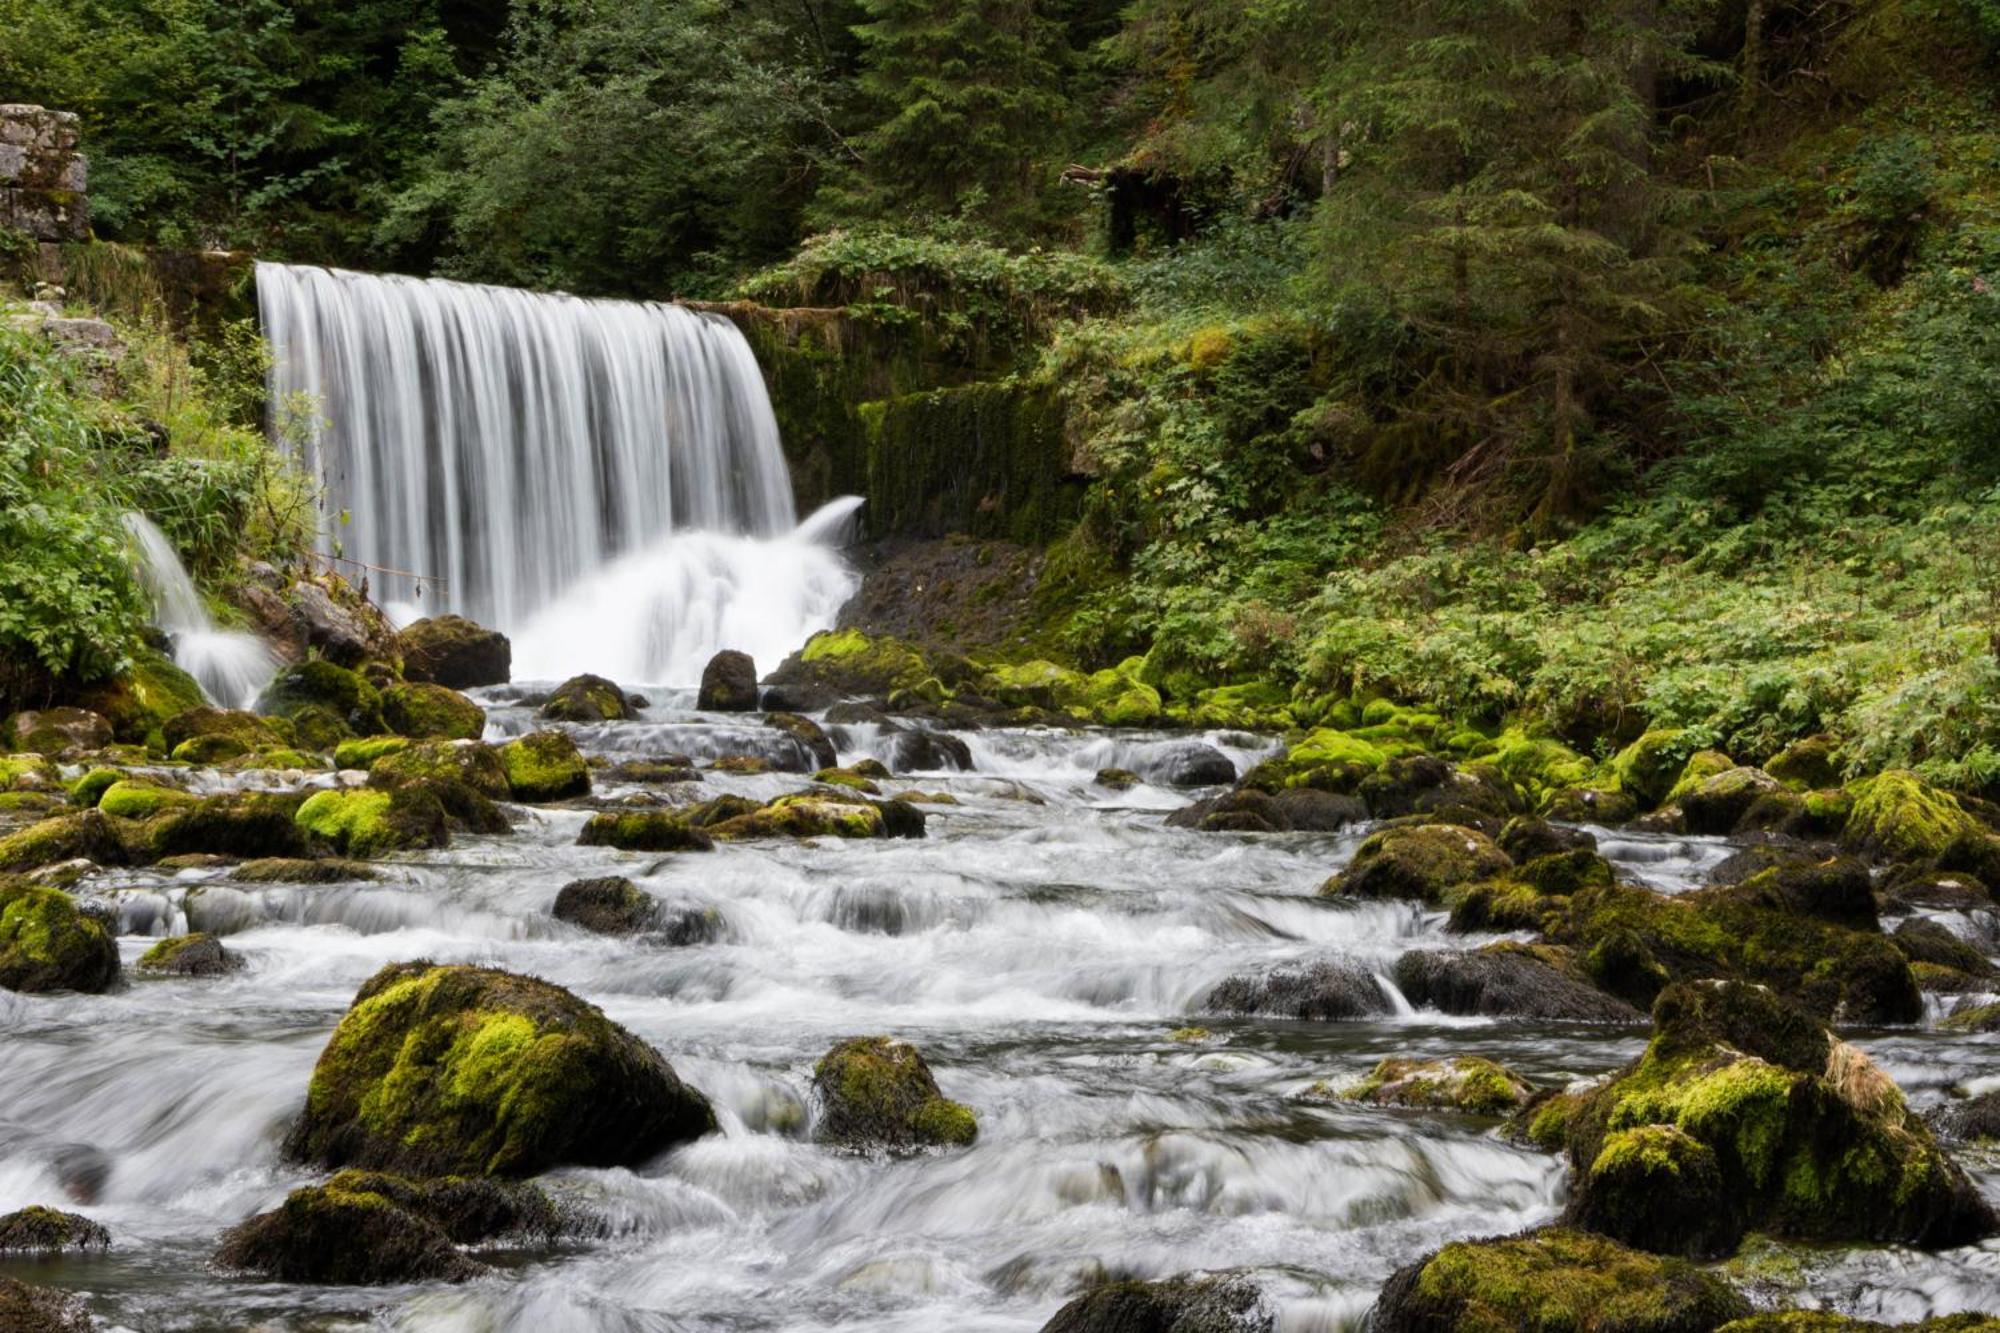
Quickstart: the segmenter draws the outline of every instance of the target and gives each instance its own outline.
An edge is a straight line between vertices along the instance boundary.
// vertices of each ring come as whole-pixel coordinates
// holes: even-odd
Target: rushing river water
[[[201,921],[228,920],[248,970],[219,980],[135,980],[112,996],[0,997],[0,1213],[34,1202],[80,1207],[114,1234],[108,1257],[0,1263],[0,1272],[85,1292],[105,1325],[132,1329],[661,1330],[1033,1330],[1093,1275],[1237,1269],[1253,1273],[1291,1331],[1354,1328],[1390,1270],[1451,1238],[1511,1231],[1551,1219],[1563,1203],[1560,1161],[1501,1142],[1486,1121],[1300,1099],[1314,1081],[1355,1079],[1385,1055],[1483,1053],[1544,1084],[1601,1073],[1637,1053],[1644,1033],[1403,1013],[1375,1022],[1307,1024],[1194,1016],[1208,988],[1232,974],[1337,954],[1387,968],[1410,947],[1471,947],[1484,940],[1443,934],[1441,918],[1401,905],[1334,906],[1312,896],[1359,835],[1226,836],[1162,827],[1189,794],[1146,785],[1116,795],[1091,784],[1112,763],[1144,772],[1169,742],[1038,731],[967,734],[978,771],[901,777],[885,790],[951,793],[920,842],[761,842],[666,858],[574,846],[585,811],[527,810],[511,837],[459,837],[450,850],[396,860],[377,883],[196,893]],[[571,988],[655,1045],[715,1102],[724,1130],[637,1170],[558,1171],[542,1183],[605,1220],[609,1234],[552,1251],[490,1255],[499,1273],[457,1287],[307,1288],[223,1275],[207,1266],[219,1231],[316,1178],[278,1153],[318,1053],[361,982],[386,962],[423,957],[528,971]],[[880,1032],[917,1042],[946,1094],[979,1112],[979,1142],[970,1150],[888,1161],[828,1152],[808,1140],[806,1096],[812,1063],[841,1037]],[[1809,1258],[1810,1298],[1875,1317],[2000,1306],[2000,1244],[1939,1255],[1880,1249]],[[720,942],[681,949],[585,935],[548,915],[562,883],[623,872],[664,901],[713,907],[725,924]],[[696,715],[686,692],[656,691],[643,720],[577,729],[585,750],[618,758],[740,752],[771,741],[755,720]],[[1999,1074],[1994,1041],[1911,1030],[1860,1036],[1918,1103]],[[118,902],[128,966],[156,934],[185,928],[190,894],[220,872],[115,872],[80,890]],[[1627,874],[1668,891],[1693,885],[1727,850],[1719,841],[1606,836],[1604,848]],[[516,690],[486,691],[492,737],[534,725]],[[800,777],[709,775],[704,788],[767,797],[802,785]],[[1266,747],[1252,737],[1211,737],[1244,764]],[[881,750],[883,737],[849,731],[843,761]],[[1965,1158],[1990,1193],[2000,1193],[1994,1161]]]

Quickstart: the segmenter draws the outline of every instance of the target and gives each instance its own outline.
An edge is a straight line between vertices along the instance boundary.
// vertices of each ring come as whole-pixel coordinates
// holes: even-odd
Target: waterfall
[[[665,304],[594,300],[453,282],[260,263],[256,274],[261,319],[275,359],[268,380],[275,427],[298,440],[303,464],[326,491],[326,550],[364,564],[375,595],[400,619],[452,610],[509,633],[521,675],[551,677],[587,670],[650,683],[692,683],[713,651],[731,646],[771,663],[831,621],[855,582],[836,552],[816,536],[827,524],[798,526],[775,419],[751,348],[729,320]]]
[[[158,527],[138,512],[127,512],[122,521],[136,548],[140,578],[154,605],[154,623],[170,637],[175,663],[193,677],[211,702],[223,707],[249,708],[275,673],[277,660],[266,644],[254,634],[218,629],[206,611],[192,581],[167,537]]]

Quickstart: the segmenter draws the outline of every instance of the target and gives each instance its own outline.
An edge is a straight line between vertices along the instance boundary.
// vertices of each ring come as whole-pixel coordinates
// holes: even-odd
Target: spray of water
[[[254,702],[276,670],[277,660],[267,645],[255,635],[217,628],[205,609],[189,575],[164,532],[142,515],[131,511],[122,520],[134,543],[141,582],[152,600],[155,624],[170,637],[175,662],[195,679],[211,702],[224,707],[247,708]]]

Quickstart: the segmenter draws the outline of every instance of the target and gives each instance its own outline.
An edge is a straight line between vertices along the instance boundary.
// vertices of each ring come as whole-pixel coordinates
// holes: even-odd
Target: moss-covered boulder
[[[458,690],[508,683],[511,678],[511,646],[507,636],[454,613],[418,620],[397,633],[397,645],[403,660],[403,674],[408,681],[433,683]]]
[[[1393,752],[1372,741],[1332,728],[1314,729],[1279,757],[1262,762],[1243,778],[1243,785],[1273,792],[1288,788],[1307,787],[1341,793],[1354,793],[1361,781],[1387,763]]]
[[[83,689],[75,699],[78,704],[107,718],[118,741],[146,745],[167,753],[172,747],[165,743],[163,726],[178,714],[205,706],[206,700],[198,683],[163,654],[144,645],[131,651],[128,670],[108,680]]]
[[[0,838],[0,873],[25,870],[83,858],[101,865],[121,865],[130,860],[120,824],[95,809],[48,818]]]
[[[1939,856],[1958,839],[1987,832],[1950,794],[1938,790],[1907,771],[1891,770],[1852,785],[1853,805],[1841,838],[1846,845],[1856,850],[1894,860],[1912,861]]]
[[[348,1285],[372,1285],[430,1281],[459,1282],[486,1272],[488,1268],[460,1251],[441,1226],[377,1190],[328,1184],[293,1190],[278,1209],[251,1218],[225,1233],[214,1262],[223,1269],[257,1273],[284,1282]]]
[[[658,921],[659,907],[658,902],[624,877],[600,877],[574,881],[562,886],[551,910],[555,918],[596,934],[619,936],[636,934],[651,929]]]
[[[874,801],[844,793],[807,792],[778,798],[756,809],[707,826],[709,834],[718,841],[737,841],[776,837],[803,838],[815,837],[862,838],[923,835],[924,814],[903,801]]]
[[[1093,780],[1094,784],[1111,791],[1126,791],[1139,785],[1142,781],[1137,774],[1127,769],[1115,767],[1099,769]]]
[[[1610,770],[1617,789],[1630,794],[1647,807],[1656,806],[1666,799],[1696,748],[1687,732],[1677,729],[1661,729],[1646,732],[1611,759]]]
[[[170,754],[191,748],[188,743],[199,740],[210,740],[216,757],[205,760],[186,760],[190,762],[217,762],[223,757],[282,746],[286,741],[265,719],[245,710],[223,709],[204,705],[178,713],[162,726],[161,735]],[[222,741],[233,744],[233,749],[224,748]]]
[[[71,805],[86,809],[96,807],[104,792],[128,776],[127,770],[114,767],[96,767],[87,770],[68,785]]]
[[[112,743],[115,738],[109,721],[100,714],[84,709],[65,706],[17,713],[8,722],[7,734],[12,749],[56,757],[95,751]]]
[[[837,767],[837,751],[824,729],[810,719],[800,715],[781,711],[767,714],[766,725],[783,733],[794,743],[797,753],[795,761],[781,765],[790,771],[809,772]]]
[[[446,814],[436,795],[417,783],[386,788],[371,787],[318,791],[298,806],[293,822],[317,843],[339,855],[366,858],[397,851],[444,847],[450,842]]]
[[[1567,1124],[1567,1147],[1576,1175],[1569,1217],[1630,1243],[1698,1256],[1729,1253],[1748,1229],[1801,1240],[1902,1242],[1930,1248],[1963,1244],[1994,1232],[1995,1215],[1963,1173],[1942,1151],[1893,1083],[1857,1049],[1835,1039],[1818,1021],[1761,987],[1733,981],[1671,986],[1654,1007],[1655,1034],[1641,1058],[1587,1099]]]
[[[1360,782],[1355,791],[1378,820],[1421,815],[1431,816],[1436,823],[1484,824],[1497,832],[1519,805],[1516,796],[1504,781],[1494,780],[1490,770],[1462,768],[1430,754],[1395,757]]]
[[[246,965],[241,956],[225,948],[220,940],[211,934],[197,932],[164,939],[149,948],[136,964],[136,970],[145,974],[196,977],[219,976],[242,969]]]
[[[1840,787],[1843,762],[1839,740],[1831,735],[1819,734],[1793,743],[1763,765],[1765,771],[1789,788],[1802,793]]]
[[[0,1276],[0,1327],[11,1333],[92,1333],[94,1324],[82,1299],[67,1292],[34,1286],[9,1277]]]
[[[553,801],[587,795],[591,788],[590,773],[581,753],[569,735],[559,730],[545,730],[527,734],[497,747],[513,799],[530,803]]]
[[[1740,903],[1809,917],[1864,932],[1880,931],[1871,875],[1865,865],[1853,857],[1791,856],[1745,877],[1739,884],[1711,889],[1701,900],[1706,903]]]
[[[1783,790],[1777,779],[1760,769],[1746,766],[1733,766],[1701,779],[1676,799],[1687,831],[1696,834],[1724,835],[1737,831],[1760,801],[1775,796]]]
[[[334,767],[343,770],[368,770],[381,758],[411,747],[414,742],[408,736],[383,735],[348,739],[341,742],[333,750]]]
[[[1391,1275],[1371,1315],[1369,1327],[1376,1333],[1484,1333],[1518,1329],[1550,1333],[1580,1329],[1596,1333],[1706,1333],[1751,1312],[1749,1302],[1716,1277],[1683,1260],[1641,1252],[1595,1234],[1566,1228],[1550,1228],[1511,1237],[1454,1243]]]
[[[557,1165],[633,1165],[715,1128],[708,1100],[681,1082],[665,1058],[588,1003],[550,983],[491,969],[415,962],[389,965],[365,983],[316,1064],[304,1113],[287,1142],[294,1156],[335,1166],[351,1164],[424,1175],[529,1176]]]
[[[1320,889],[1320,896],[1371,899],[1397,899],[1420,902],[1433,907],[1449,907],[1455,889],[1511,870],[1512,862],[1484,833],[1456,825],[1425,824],[1391,827],[1375,833],[1363,842],[1350,865],[1327,881]]]
[[[587,673],[570,678],[559,685],[541,707],[540,715],[548,720],[583,724],[631,719],[639,715],[624,690],[614,682],[600,676]]]
[[[813,780],[823,784],[840,787],[870,795],[879,795],[881,789],[874,780],[851,768],[827,768],[813,774]]]
[[[83,1216],[42,1206],[31,1206],[0,1217],[0,1252],[56,1253],[106,1250],[110,1244],[110,1234],[103,1226]]]
[[[1388,1058],[1379,1062],[1366,1078],[1339,1091],[1340,1098],[1384,1106],[1457,1111],[1471,1115],[1499,1117],[1514,1113],[1533,1093],[1527,1081],[1494,1061],[1470,1055],[1437,1059]]]
[[[702,711],[741,712],[755,711],[759,701],[758,676],[754,661],[749,654],[734,650],[724,650],[714,655],[705,666],[700,680],[696,707]]]
[[[813,1134],[818,1141],[847,1148],[900,1150],[970,1145],[978,1131],[973,1111],[942,1096],[925,1061],[913,1045],[885,1037],[865,1037],[848,1040],[833,1048],[815,1065],[812,1088],[818,1111]]]
[[[1339,1021],[1390,1013],[1389,999],[1371,969],[1342,960],[1323,960],[1301,968],[1282,968],[1263,974],[1246,974],[1228,977],[1205,995],[1200,1008],[1211,1013],[1268,1015],[1313,1022]]]
[[[0,791],[12,793],[21,792],[42,792],[53,793],[61,790],[60,770],[52,760],[38,753],[0,755]]]
[[[126,837],[134,862],[155,861],[195,853],[250,858],[308,856],[313,849],[295,817],[305,797],[301,792],[276,793],[242,792],[205,797],[191,805],[173,805],[141,824],[127,828]]]
[[[462,784],[490,800],[507,800],[514,794],[505,763],[495,748],[475,739],[426,741],[397,748],[377,758],[370,766],[371,776],[384,780],[384,785],[431,780]]]
[[[1124,1280],[1101,1283],[1067,1303],[1042,1328],[1040,1333],[1271,1333],[1277,1326],[1276,1319],[1253,1284],[1230,1276],[1181,1276],[1152,1282]]]
[[[119,977],[119,959],[113,933],[103,920],[81,910],[73,898],[61,890],[0,878],[0,987],[17,992],[40,993],[65,990],[95,993],[106,991]]]
[[[1158,691],[1138,678],[1144,659],[1133,657],[1116,667],[1099,671],[1086,678],[1080,712],[1091,721],[1107,727],[1146,727],[1156,725],[1163,717],[1163,701]]]
[[[261,716],[286,718],[294,724],[297,742],[314,748],[330,750],[346,737],[377,735],[389,730],[383,715],[381,693],[360,674],[322,659],[281,668],[256,702],[255,711]]]
[[[402,682],[381,690],[382,716],[388,728],[396,734],[419,739],[477,739],[485,728],[485,710],[461,693],[442,685],[420,682]]]
[[[705,851],[713,849],[714,841],[703,829],[691,822],[686,812],[666,810],[603,811],[590,817],[579,834],[578,845],[611,847],[619,850],[653,852]]]
[[[265,857],[246,861],[230,870],[229,878],[237,882],[259,884],[328,884],[374,880],[377,872],[365,863],[332,857],[312,859],[279,857]]]
[[[198,798],[187,792],[150,778],[134,777],[120,780],[103,791],[96,807],[105,814],[127,819],[144,820],[171,807],[196,804]]]

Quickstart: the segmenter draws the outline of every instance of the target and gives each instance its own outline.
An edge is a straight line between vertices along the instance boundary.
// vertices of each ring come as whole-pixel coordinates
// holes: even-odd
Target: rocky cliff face
[[[50,243],[84,239],[89,235],[86,162],[78,151],[79,123],[76,115],[31,105],[0,104],[0,225],[19,231],[40,242]]]

